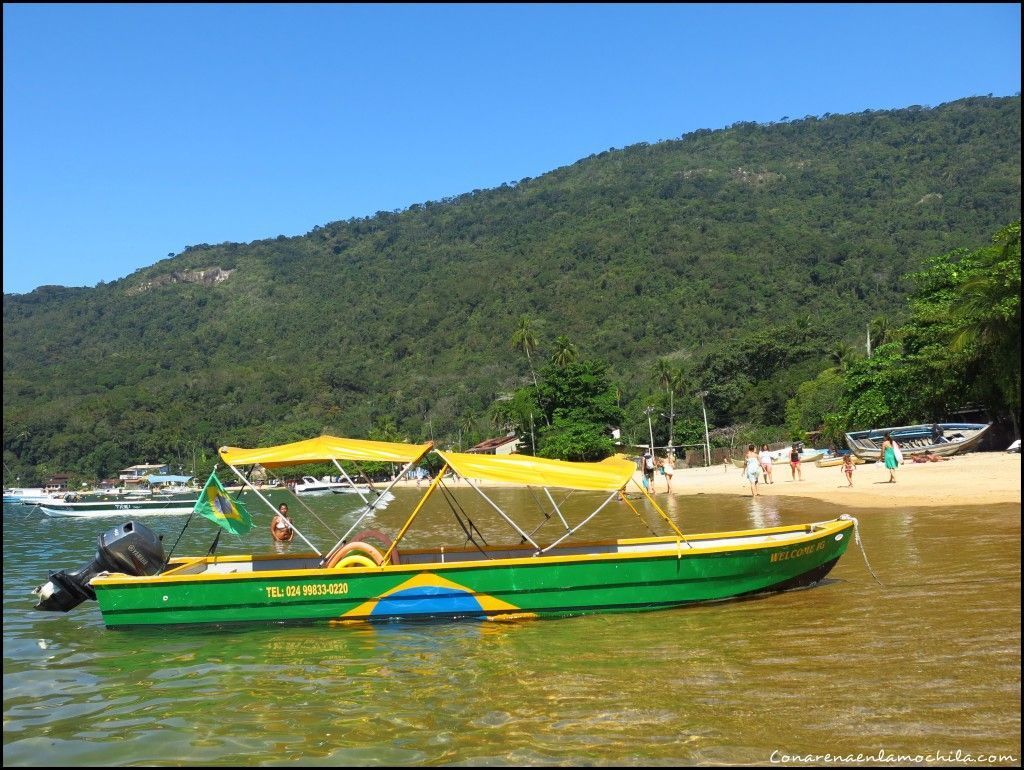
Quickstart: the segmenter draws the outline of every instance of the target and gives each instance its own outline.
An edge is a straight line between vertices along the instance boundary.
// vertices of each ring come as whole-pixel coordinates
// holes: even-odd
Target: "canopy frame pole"
[[[637,516],[640,520],[647,528],[653,536],[657,537],[657,534],[640,513],[631,503],[623,492],[623,490],[619,490],[619,495],[621,499]]]
[[[540,546],[509,517],[488,497],[468,477],[464,477],[468,484],[475,490],[497,511],[499,515],[515,529],[521,536],[535,548],[539,550]]]
[[[402,470],[396,477],[379,495],[373,502],[367,502],[365,511],[360,515],[349,529],[343,536],[329,551],[327,555],[332,555],[334,551],[347,541],[347,539],[356,529],[365,517],[369,515],[375,511],[377,505],[384,497],[413,466],[420,462],[427,453],[433,448],[432,443],[421,455],[409,461]],[[337,465],[337,459],[333,460]]]
[[[276,515],[278,511],[270,501],[265,497],[230,463],[226,463],[245,486],[252,490],[269,508]],[[297,533],[304,542],[309,545],[318,556],[322,556],[321,552],[312,544],[298,528],[294,526],[290,519],[285,519],[292,530]]]
[[[688,547],[693,548],[692,544],[690,544],[683,533],[661,508],[651,496],[646,489],[645,489],[633,479],[633,481],[658,513],[668,524],[682,542],[686,543]]]
[[[567,531],[571,528],[562,514],[550,491],[547,487],[544,487],[544,490],[548,498],[553,506],[555,511],[565,527]]]
[[[400,531],[396,536],[384,555],[381,562],[381,566],[388,564],[392,554],[410,527],[413,521],[428,499],[440,483],[448,466],[444,465],[441,469],[422,498],[419,501]]]
[[[363,494],[355,482],[351,478],[340,464],[336,458],[332,458],[332,462],[338,469],[360,497],[366,505],[370,505],[369,499],[365,496]]]
[[[294,499],[296,503],[304,509],[311,516],[320,522],[332,535],[337,536],[337,533],[308,505],[304,501],[295,490],[286,486],[282,488],[287,491]]]
[[[615,490],[611,494],[597,509],[575,527],[553,542],[544,548],[537,551],[536,556],[547,552],[565,540],[585,525],[592,519],[618,495],[619,490]]]

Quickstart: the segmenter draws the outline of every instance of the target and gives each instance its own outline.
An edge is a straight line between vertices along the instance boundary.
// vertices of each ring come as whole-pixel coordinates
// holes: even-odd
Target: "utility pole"
[[[869,321],[867,324],[866,348],[867,352],[867,357],[870,358],[871,356],[871,325]]]
[[[534,416],[531,410],[530,416],[531,442],[532,454],[536,457],[535,435],[534,430]]]
[[[709,468],[711,464],[710,459],[710,446],[708,426],[705,404],[704,398],[708,395],[708,391],[700,391],[697,395],[700,397],[702,405],[702,409],[705,426],[705,434],[706,464]]]
[[[674,388],[670,386],[670,414],[669,412],[670,429],[668,441],[668,452],[670,460],[674,463],[673,435],[674,431]]]
[[[653,430],[651,418],[652,413],[655,411],[654,407],[647,407],[644,411],[648,418],[649,425],[650,441],[650,450],[653,459],[654,453],[654,447]]]

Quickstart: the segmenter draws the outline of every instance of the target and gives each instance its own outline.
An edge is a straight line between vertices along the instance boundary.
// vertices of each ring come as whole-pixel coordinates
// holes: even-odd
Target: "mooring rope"
[[[849,520],[853,522],[854,528],[854,534],[855,542],[861,550],[867,569],[875,581],[879,586],[885,588],[873,570],[870,564],[861,540],[859,529],[859,523],[858,519],[845,513],[837,517],[841,520]]]
[[[453,493],[441,480],[439,487],[454,516],[467,537],[467,542],[472,543],[476,549],[488,559],[493,559],[476,540],[472,533],[475,532],[486,547],[488,544],[482,534],[463,507],[458,502],[455,498]],[[464,524],[462,516],[466,517]]]

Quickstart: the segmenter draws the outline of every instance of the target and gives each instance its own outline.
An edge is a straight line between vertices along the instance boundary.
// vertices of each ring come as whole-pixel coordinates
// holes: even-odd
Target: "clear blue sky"
[[[735,122],[937,104],[972,95],[1009,95],[1020,91],[1021,14],[1017,4],[945,5],[53,5],[3,5],[4,292],[26,292],[41,284],[88,285],[113,280],[197,243],[239,242],[308,232],[314,225],[394,209],[544,173],[608,148],[672,138],[699,128],[720,128]]]

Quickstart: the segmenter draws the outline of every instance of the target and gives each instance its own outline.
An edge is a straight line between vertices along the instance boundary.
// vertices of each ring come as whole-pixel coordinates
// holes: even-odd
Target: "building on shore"
[[[495,455],[506,455],[515,453],[518,448],[520,443],[518,439],[515,435],[488,439],[467,450],[467,453],[471,453]]]

